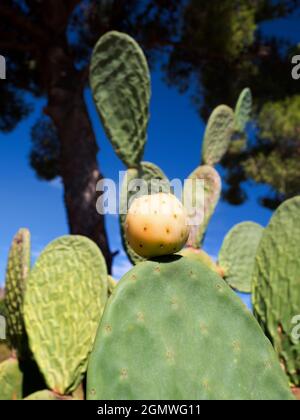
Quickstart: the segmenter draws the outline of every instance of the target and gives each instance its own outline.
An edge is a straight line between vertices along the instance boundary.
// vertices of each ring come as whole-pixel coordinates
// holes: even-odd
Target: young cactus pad
[[[235,108],[235,129],[239,132],[243,133],[250,118],[252,109],[252,96],[251,91],[249,88],[245,88],[241,93]]]
[[[300,261],[299,257],[300,243],[300,195],[285,202],[278,208],[264,232],[257,252],[253,274],[253,301],[254,313],[265,332],[270,339],[292,383],[296,386],[300,387],[300,353],[299,326],[300,304]]]
[[[250,293],[251,289],[252,275],[256,253],[263,231],[263,227],[257,223],[249,222],[243,222],[233,227],[226,236],[223,242],[218,258],[219,265],[224,269],[225,279],[232,288],[245,293]]]
[[[190,228],[190,235],[188,241],[188,247],[198,248],[202,245],[208,225],[220,198],[222,182],[218,172],[212,167],[208,165],[204,165],[197,168],[189,177],[184,187],[183,196],[183,201],[187,210],[187,214],[189,219]]]
[[[166,176],[160,168],[154,164],[149,162],[142,162],[138,169],[129,169],[126,173],[124,177],[121,189],[120,206],[120,216],[121,236],[124,248],[130,261],[135,264],[145,260],[133,250],[128,243],[125,232],[125,223],[128,210],[132,202],[137,196],[137,192],[139,191],[138,195],[155,194],[159,192],[163,192],[170,193],[170,186],[169,181]],[[143,188],[141,192],[140,188],[143,182]]]
[[[213,111],[208,121],[203,141],[202,148],[202,156],[204,164],[213,165],[219,163],[224,156],[228,149],[232,135],[234,130],[235,118],[233,110],[229,107],[225,105],[220,105]]]
[[[79,236],[64,236],[54,241],[46,247],[38,259],[30,274],[27,284],[24,305],[24,316],[31,349],[49,388],[59,394],[67,394],[75,390],[81,381],[86,370],[88,358],[108,295],[107,276],[105,261],[98,247],[89,239]]]
[[[151,258],[175,253],[181,250],[187,241],[189,235],[189,231],[188,221],[185,210],[181,202],[172,194],[159,193],[151,195],[145,195],[134,200],[128,212],[125,223],[125,229],[127,241],[133,250],[139,255],[145,258]]]
[[[22,358],[22,354],[25,350],[26,342],[26,335],[24,327],[23,310],[23,301],[25,285],[30,268],[30,232],[26,229],[20,229],[15,236],[10,249],[6,273],[5,286],[5,300],[7,325],[8,339],[12,347],[18,350],[18,355]]]
[[[202,264],[185,257],[169,256],[157,261],[146,261],[137,265],[123,277],[106,306],[89,363],[87,381],[87,398],[93,400],[162,400],[271,399],[293,399],[287,380],[270,343],[251,314],[236,295],[220,277]]]
[[[22,386],[23,376],[19,368],[19,365],[17,359],[9,358],[11,359],[6,360],[0,364],[0,400],[20,400],[22,397]]]
[[[90,69],[90,82],[95,102],[108,137],[121,160],[129,167],[137,167],[142,159],[147,133],[149,115],[150,89],[150,75],[146,59],[141,49],[133,39],[125,34],[113,31],[107,33],[100,38],[93,51]]]

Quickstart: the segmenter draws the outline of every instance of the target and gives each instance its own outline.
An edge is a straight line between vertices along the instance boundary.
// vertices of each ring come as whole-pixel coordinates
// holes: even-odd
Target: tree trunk
[[[85,78],[74,68],[72,60],[61,46],[50,50],[47,55],[47,78],[48,105],[45,111],[52,119],[57,129],[61,145],[60,172],[64,186],[64,196],[70,232],[86,236],[93,240],[100,248],[106,260],[109,272],[111,272],[112,257],[105,227],[104,216],[99,214],[96,209],[96,202],[99,193],[96,192],[96,184],[102,177],[98,167],[97,158],[98,148],[84,99]]]

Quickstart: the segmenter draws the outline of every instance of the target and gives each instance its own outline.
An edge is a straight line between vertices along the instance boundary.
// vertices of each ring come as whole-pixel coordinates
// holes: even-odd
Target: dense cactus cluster
[[[170,196],[170,183],[163,171],[154,164],[142,161],[149,117],[150,77],[148,66],[142,50],[129,36],[111,31],[99,40],[92,55],[90,79],[96,105],[108,136],[117,154],[127,167],[121,193],[120,222],[124,247],[134,266],[118,283],[108,274],[102,254],[93,242],[80,236],[65,236],[54,241],[46,247],[31,269],[29,231],[21,230],[14,239],[9,256],[6,280],[6,303],[9,321],[9,342],[12,351],[9,358],[0,364],[0,399],[51,400],[86,399],[189,399],[272,399],[293,400],[290,388],[300,386],[300,341],[292,334],[293,318],[300,313],[299,253],[300,245],[300,198],[296,197],[283,204],[275,213],[266,229],[249,221],[235,226],[225,237],[216,263],[202,248],[207,228],[221,195],[221,178],[215,166],[220,162],[236,136],[246,137],[245,130],[251,111],[252,98],[249,88],[242,92],[234,110],[224,105],[217,107],[210,116],[202,144],[202,157],[198,167],[190,175],[179,204],[185,212],[190,226],[181,238],[183,230],[180,220],[173,221],[154,206]],[[154,204],[148,217],[141,216],[134,194],[138,189],[140,180],[146,181],[143,201]],[[233,290],[248,292],[252,289],[254,317]],[[193,187],[197,180],[203,180],[200,200]],[[160,245],[169,246],[167,255],[162,256]],[[138,237],[142,247],[129,245]],[[188,212],[187,202],[192,203],[193,212]],[[34,375],[40,380],[30,384]],[[133,213],[126,217],[128,206]],[[186,241],[188,246],[180,250]],[[83,389],[86,377],[87,388]]]

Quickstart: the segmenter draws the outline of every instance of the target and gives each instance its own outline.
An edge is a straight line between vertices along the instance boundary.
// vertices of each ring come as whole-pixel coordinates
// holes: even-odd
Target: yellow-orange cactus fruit
[[[137,254],[145,258],[151,258],[175,253],[181,250],[187,241],[190,231],[185,210],[181,202],[173,194],[158,193],[160,194],[147,195],[136,198],[131,205],[126,218],[125,229],[127,239],[130,245]]]

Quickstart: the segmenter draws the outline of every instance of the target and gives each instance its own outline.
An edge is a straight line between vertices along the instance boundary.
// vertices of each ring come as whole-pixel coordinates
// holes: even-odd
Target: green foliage
[[[87,388],[87,398],[94,400],[187,399],[191,400],[216,399],[292,399],[286,378],[282,370],[272,347],[251,314],[220,277],[199,262],[183,257],[173,256],[156,261],[148,261],[137,265],[123,277],[107,305],[102,319],[88,367]]]
[[[22,398],[22,383],[23,377],[21,372],[19,368],[18,360],[11,358],[0,363],[0,400],[18,400]]]
[[[6,273],[5,286],[5,299],[7,326],[8,339],[12,347],[18,351],[18,355],[22,358],[22,354],[27,352],[27,339],[24,326],[23,311],[23,303],[25,286],[30,269],[31,258],[30,239],[30,232],[26,229],[20,229],[15,236],[12,243],[9,254]]]
[[[263,231],[262,226],[252,222],[244,222],[235,226],[229,231],[224,240],[217,260],[224,271],[224,278],[231,287],[241,292],[247,293],[251,293],[251,281],[255,258],[257,250]]]
[[[220,198],[222,182],[218,172],[212,167],[208,165],[204,165],[198,167],[187,179],[192,181],[185,183],[183,194],[183,200],[186,207],[190,226],[190,236],[188,240],[188,246],[195,248],[197,248],[202,245],[208,225]],[[199,180],[204,182],[201,184],[197,182]]]
[[[300,341],[297,337],[293,337],[293,328],[297,326],[293,322],[293,318],[300,315],[300,279],[299,275],[300,265],[299,255],[300,243],[300,197],[295,197],[282,204],[275,213],[264,232],[257,252],[253,274],[253,293],[252,297],[255,315],[266,334],[270,339],[292,383],[296,386],[300,387]]]
[[[237,102],[235,109],[235,128],[238,132],[243,133],[245,130],[247,124],[250,119],[252,108],[252,96],[251,91],[249,88],[245,88],[241,93]]]
[[[227,151],[229,146],[232,135],[234,130],[235,118],[234,113],[232,109],[225,105],[220,105],[213,111],[208,121],[203,141],[202,148],[202,155],[204,164],[213,165],[219,163]]]
[[[126,173],[124,177],[121,189],[120,208],[120,219],[121,235],[124,248],[130,260],[134,265],[144,260],[130,247],[127,241],[125,233],[125,223],[127,212],[134,198],[136,198],[140,187],[140,180],[146,181],[147,185],[147,190],[143,192],[146,194],[154,194],[158,192],[170,192],[170,187],[169,182],[166,176],[159,167],[149,162],[142,162],[138,169],[129,169]]]
[[[24,316],[31,349],[50,389],[60,394],[67,394],[75,390],[81,381],[86,370],[88,358],[96,332],[108,295],[107,274],[104,258],[95,243],[86,238],[78,236],[64,236],[50,243],[41,254],[31,272],[27,282],[24,306]]]
[[[90,70],[90,81],[96,105],[108,137],[111,141],[118,156],[130,168],[138,166],[142,158],[147,135],[147,130],[149,115],[150,87],[150,75],[147,62],[143,52],[139,46],[132,38],[125,34],[113,31],[102,36],[96,45],[93,52]]]

